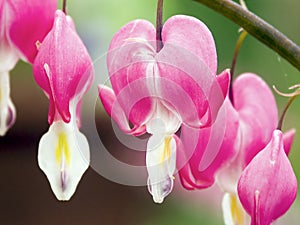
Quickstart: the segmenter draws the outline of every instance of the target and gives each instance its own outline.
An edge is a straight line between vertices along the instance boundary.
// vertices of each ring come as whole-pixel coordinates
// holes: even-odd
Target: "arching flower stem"
[[[288,100],[280,116],[278,123],[277,129],[280,130],[282,129],[283,122],[287,111],[290,106],[296,98],[298,95],[296,94],[292,96],[288,99]],[[295,92],[299,92],[300,89],[299,89]]]
[[[247,35],[248,34],[247,31],[243,30],[242,31],[238,39],[234,50],[234,54],[233,57],[230,71],[231,77],[230,81],[229,96],[230,99],[232,104],[234,105],[234,101],[233,97],[232,88],[233,81],[236,63],[239,52],[243,42]]]

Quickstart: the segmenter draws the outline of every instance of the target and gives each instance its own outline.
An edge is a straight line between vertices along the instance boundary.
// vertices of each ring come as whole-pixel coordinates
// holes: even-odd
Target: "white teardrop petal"
[[[176,142],[172,136],[162,135],[152,135],[149,139],[147,145],[146,162],[148,174],[148,184],[149,190],[153,197],[154,202],[158,203],[162,203],[165,197],[172,191],[173,187],[173,175],[175,171],[176,167]]]
[[[40,167],[46,175],[50,183],[52,189],[58,200],[69,200],[74,193],[79,182],[82,176],[88,167],[90,160],[89,146],[86,138],[78,129],[74,120],[67,124],[62,121],[57,121],[50,126],[49,130],[41,139],[39,144],[38,161]]]

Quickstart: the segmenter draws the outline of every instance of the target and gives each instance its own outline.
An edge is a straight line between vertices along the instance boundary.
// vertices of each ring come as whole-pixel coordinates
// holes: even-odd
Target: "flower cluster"
[[[217,55],[213,36],[204,23],[192,16],[176,15],[167,20],[160,31],[146,20],[135,20],[125,25],[113,36],[107,53],[107,67],[112,88],[99,84],[99,97],[106,111],[124,133],[135,136],[149,134],[145,159],[148,174],[147,185],[155,203],[162,203],[172,190],[176,173],[178,173],[182,186],[189,190],[208,188],[216,183],[224,192],[222,207],[226,225],[249,224],[249,217],[252,225],[268,225],[285,213],[295,200],[297,192],[297,181],[288,157],[295,133],[294,129],[283,133],[278,125],[278,114],[275,98],[267,85],[258,75],[251,73],[243,73],[230,85],[232,77],[229,68],[217,75]],[[92,61],[83,43],[78,35],[72,18],[63,11],[57,9],[57,0],[0,0],[0,135],[4,135],[15,121],[15,108],[10,98],[9,72],[20,58],[33,65],[33,74],[36,82],[42,89],[49,100],[49,111],[48,116],[49,130],[40,140],[38,151],[38,163],[48,179],[54,193],[59,200],[69,200],[74,193],[80,180],[90,163],[89,145],[87,139],[79,130],[82,98],[91,86],[94,76]]]
[[[112,89],[102,85],[99,86],[99,95],[106,111],[125,133],[136,136],[147,133],[151,135],[148,141],[146,153],[146,163],[148,174],[148,187],[155,203],[162,203],[173,187],[174,174],[177,168],[182,185],[188,190],[208,188],[216,182],[225,193],[222,205],[226,225],[248,224],[247,212],[251,217],[251,225],[269,224],[286,212],[296,198],[297,188],[297,181],[287,155],[291,147],[295,131],[291,130],[283,134],[278,128],[277,107],[273,94],[267,85],[258,75],[250,73],[242,74],[235,80],[231,89],[233,95],[230,99],[228,93],[230,77],[230,70],[225,70],[220,75],[216,75],[217,65],[215,44],[211,33],[201,21],[188,16],[173,16],[166,21],[161,32],[162,49],[156,49],[155,27],[145,20],[135,20],[122,27],[115,35],[111,42],[107,59],[107,63]],[[180,129],[180,137],[175,133]]]

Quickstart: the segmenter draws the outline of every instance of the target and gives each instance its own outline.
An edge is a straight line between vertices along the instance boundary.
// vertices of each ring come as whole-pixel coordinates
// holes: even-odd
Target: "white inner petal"
[[[71,114],[71,122],[67,124],[62,121],[56,121],[50,126],[49,130],[41,139],[39,145],[38,159],[39,165],[46,175],[50,183],[52,189],[54,193],[59,200],[69,200],[75,191],[78,184],[83,174],[86,170],[88,168],[90,159],[89,146],[87,140],[83,134],[79,132],[76,122],[75,116]]]
[[[14,124],[16,116],[16,111],[10,97],[10,80],[8,72],[0,72],[0,136],[4,136],[9,128]]]
[[[237,195],[237,193],[228,193],[228,192],[224,194],[222,202],[223,216],[225,225],[248,225],[249,223],[249,217],[245,211],[244,210],[241,204]]]
[[[146,125],[147,132],[151,134],[155,134],[159,135],[164,134],[168,134],[170,135],[176,133],[179,128],[181,124],[181,122],[176,114],[175,116],[174,113],[169,110],[159,101],[157,101],[156,104],[155,112],[154,112],[152,117]]]
[[[146,162],[148,174],[148,184],[149,190],[153,197],[154,202],[158,203],[162,203],[165,197],[172,191],[173,187],[173,175],[175,171],[176,167],[176,143],[173,137],[169,135],[153,134],[149,139],[147,145]]]

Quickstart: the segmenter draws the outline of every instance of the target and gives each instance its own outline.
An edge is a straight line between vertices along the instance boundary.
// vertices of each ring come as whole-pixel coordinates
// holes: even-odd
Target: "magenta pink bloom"
[[[278,123],[276,102],[271,90],[268,86],[258,75],[247,73],[239,76],[233,84],[233,90],[234,106],[239,115],[239,135],[237,139],[238,151],[237,155],[233,161],[226,167],[219,172],[217,176],[218,183],[225,192],[222,205],[223,208],[224,218],[230,224],[248,224],[248,217],[239,201],[237,193],[237,184],[242,172],[249,163],[270,141],[276,128]],[[291,130],[284,135],[286,151],[288,152],[294,136],[295,131]]]
[[[93,79],[93,69],[91,59],[83,43],[77,34],[71,17],[67,16],[62,11],[56,10],[54,25],[51,30],[40,45],[39,52],[35,60],[33,69],[35,80],[49,98],[50,102],[49,107],[48,121],[50,125],[49,131],[42,138],[39,145],[39,150],[38,159],[40,168],[44,171],[48,178],[54,192],[58,199],[63,200],[68,200],[72,196],[81,177],[89,164],[89,147],[86,139],[84,135],[80,133],[78,127],[80,123],[80,104],[83,96],[89,88]]]
[[[187,127],[183,127],[182,132],[184,137],[183,140],[185,148],[191,151],[184,150],[186,157],[189,158],[188,162],[180,171],[182,185],[188,189],[201,188],[205,188],[212,185],[215,180],[216,174],[220,169],[224,169],[224,173],[221,171],[219,182],[224,189],[232,193],[236,188],[236,183],[243,169],[258,151],[264,148],[270,139],[272,131],[276,128],[277,122],[277,109],[275,100],[268,86],[257,76],[253,74],[243,74],[237,78],[233,85],[233,96],[235,104],[233,107],[229,100],[225,101],[223,108],[219,113],[215,123],[210,127],[205,128],[198,131]]]
[[[284,214],[290,207],[296,198],[297,190],[297,181],[291,165],[284,149],[284,144],[282,132],[278,130],[274,130],[272,138],[267,146],[256,155],[243,172],[238,183],[238,192],[242,205],[251,217],[251,225],[270,225],[275,220]]]
[[[15,65],[20,58],[32,64],[37,53],[37,49],[36,44],[38,41],[42,41],[51,28],[54,20],[54,13],[57,7],[57,0],[44,0],[46,1],[34,0],[27,1],[23,0],[0,0],[0,119],[0,135],[5,135],[6,132],[14,123],[16,115],[15,108],[11,100],[10,95],[9,72]]]
[[[178,159],[178,164],[181,165],[179,172],[182,184],[188,190],[207,188],[214,184],[216,173],[222,168],[230,163],[236,156],[238,149],[237,140],[239,135],[238,131],[239,125],[238,114],[231,104],[230,100],[227,98],[219,111],[218,116],[214,124],[210,127],[200,129],[195,129],[185,126],[182,127],[183,143]]]
[[[113,90],[103,86],[99,87],[99,95],[105,109],[125,133],[139,135],[147,132],[152,135],[148,141],[146,161],[149,176],[148,183],[155,202],[162,202],[165,196],[169,194],[173,186],[173,176],[176,166],[176,150],[180,142],[175,134],[182,124],[196,128],[210,126],[214,121],[227,93],[228,88],[229,76],[227,71],[216,77],[217,63],[216,49],[213,38],[209,30],[201,21],[189,16],[174,16],[167,20],[162,29],[162,36],[163,48],[157,52],[156,45],[156,30],[152,24],[144,20],[136,20],[129,23],[119,30],[111,42],[107,59],[109,75]],[[132,129],[129,125],[129,121],[133,124]]]
[[[178,160],[188,161],[188,163],[179,162],[184,165],[179,172],[183,186],[188,189],[198,189],[205,188],[212,185],[217,178],[218,183],[225,193],[223,200],[223,205],[224,219],[227,225],[244,224],[248,224],[246,215],[239,201],[237,193],[237,183],[244,169],[257,153],[261,151],[270,141],[278,123],[276,102],[272,93],[268,86],[261,78],[254,74],[248,73],[239,76],[235,81],[233,87],[234,107],[227,98],[219,112],[218,116],[213,126],[197,130],[183,126],[182,130],[184,151],[180,151],[182,157],[178,157]],[[284,135],[285,151],[289,152],[295,131],[291,130]]]

